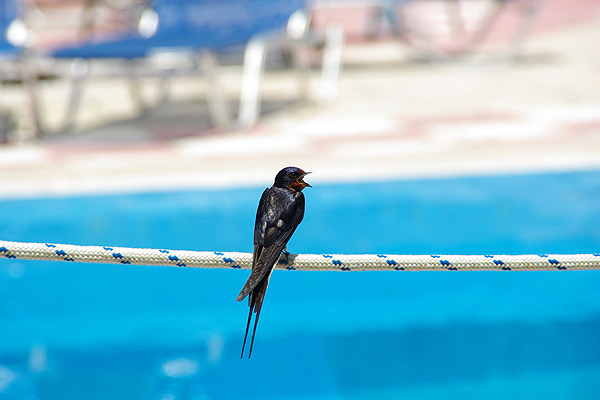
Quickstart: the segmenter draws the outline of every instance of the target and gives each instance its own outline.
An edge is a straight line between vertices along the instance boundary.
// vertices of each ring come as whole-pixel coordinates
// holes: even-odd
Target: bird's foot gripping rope
[[[570,254],[508,255],[383,255],[289,254],[287,258],[282,258],[275,268],[285,270],[324,271],[493,271],[555,271],[578,270],[600,270],[600,252],[591,254]],[[184,267],[250,269],[252,264],[252,253],[232,252],[206,252],[159,249],[148,249],[102,246],[83,246],[46,243],[33,243],[0,241],[0,258],[95,263],[106,263],[130,265],[152,265]]]

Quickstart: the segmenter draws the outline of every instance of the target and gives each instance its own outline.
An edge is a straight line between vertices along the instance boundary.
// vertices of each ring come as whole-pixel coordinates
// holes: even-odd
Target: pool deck
[[[91,81],[86,92],[76,134],[0,146],[0,182],[4,183],[0,198],[16,198],[36,196],[234,186],[269,185],[279,168],[292,164],[314,172],[310,182],[404,178],[600,168],[600,57],[597,40],[600,33],[600,5],[580,0],[590,9],[585,17],[564,16],[563,20],[543,9],[538,27],[524,44],[521,58],[510,64],[490,55],[462,61],[429,63],[415,62],[410,51],[390,39],[373,43],[349,42],[345,48],[339,98],[333,103],[296,102],[297,87],[289,71],[267,72],[263,96],[269,111],[252,129],[219,132],[210,127],[203,97],[205,86],[201,79],[178,79],[172,83],[172,101],[139,117],[126,96],[124,81]],[[61,83],[45,83],[41,93],[48,119],[62,111],[53,106],[65,91]],[[240,68],[227,67],[221,71],[224,88],[234,107]],[[548,3],[564,5],[564,0],[555,0]],[[6,97],[0,94],[0,104],[6,103]],[[313,71],[313,87],[318,72]]]

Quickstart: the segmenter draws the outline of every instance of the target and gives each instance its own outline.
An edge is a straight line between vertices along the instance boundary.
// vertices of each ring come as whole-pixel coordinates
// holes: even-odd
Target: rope
[[[600,253],[560,255],[556,254],[522,255],[383,255],[288,254],[287,261],[284,256],[278,262],[275,269],[314,271],[380,271],[385,270],[408,271],[513,271],[600,270]],[[250,269],[252,264],[252,254],[239,252],[207,252],[98,246],[83,246],[47,243],[32,243],[0,241],[0,256],[9,259],[46,260],[72,262],[170,266],[204,268],[219,268]]]

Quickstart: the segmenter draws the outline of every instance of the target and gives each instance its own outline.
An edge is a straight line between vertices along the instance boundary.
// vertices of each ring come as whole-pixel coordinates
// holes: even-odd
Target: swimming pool
[[[342,399],[507,399],[588,399],[600,397],[600,272],[363,272],[359,273],[276,271],[271,280],[251,360],[239,359],[248,306],[234,301],[250,271],[188,269],[0,260],[0,397],[19,399]],[[288,246],[293,253],[519,254],[524,253],[592,253],[600,250],[600,171],[369,182],[350,184],[321,184],[307,190],[307,216]],[[5,240],[201,250],[252,251],[253,218],[263,186],[230,190],[203,190],[0,201],[0,238]]]

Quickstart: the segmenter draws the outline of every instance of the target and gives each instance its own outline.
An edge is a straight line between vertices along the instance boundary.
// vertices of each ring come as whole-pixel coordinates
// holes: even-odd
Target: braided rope
[[[377,271],[386,270],[409,271],[439,271],[443,270],[460,271],[507,271],[596,270],[600,269],[600,253],[559,255],[555,254],[523,255],[366,255],[290,254],[286,261],[282,256],[275,268],[287,270],[324,271]],[[44,243],[32,243],[0,241],[0,257],[11,259],[45,260],[75,262],[173,266],[184,267],[250,269],[252,264],[252,254],[237,252],[207,252],[155,249],[146,249],[102,246],[84,246]]]

